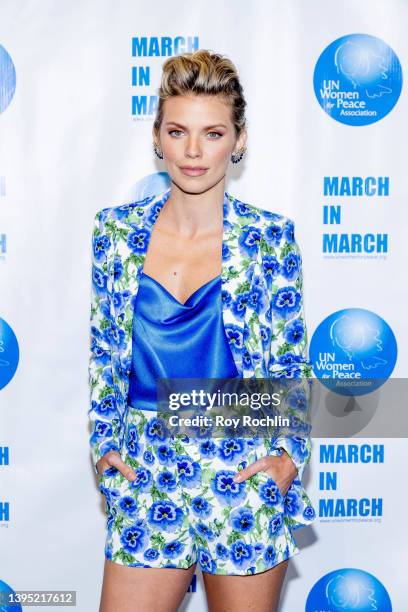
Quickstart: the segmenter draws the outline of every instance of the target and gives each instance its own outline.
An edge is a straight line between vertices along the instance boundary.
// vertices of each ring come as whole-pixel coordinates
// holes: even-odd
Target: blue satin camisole
[[[221,283],[221,274],[210,280],[195,291],[184,304],[180,302],[156,280],[142,272],[134,307],[132,334],[132,359],[129,383],[128,404],[137,409],[157,411],[156,381],[157,377],[190,378],[235,378],[239,376],[225,332],[222,316]]]

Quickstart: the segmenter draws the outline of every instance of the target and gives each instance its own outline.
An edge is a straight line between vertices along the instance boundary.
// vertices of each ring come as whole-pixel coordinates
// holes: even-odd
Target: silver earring
[[[158,148],[156,144],[157,143],[153,143],[154,152],[159,159],[163,159],[163,154],[159,146]]]
[[[231,155],[231,160],[234,164],[239,162],[242,158],[246,150],[246,148],[241,148],[241,149],[238,153],[234,154]]]

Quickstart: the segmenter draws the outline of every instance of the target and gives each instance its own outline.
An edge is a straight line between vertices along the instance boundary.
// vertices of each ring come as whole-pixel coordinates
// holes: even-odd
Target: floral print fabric
[[[302,262],[300,250],[295,238],[293,221],[288,217],[242,202],[225,191],[223,205],[223,229],[221,287],[224,328],[239,375],[245,378],[275,378],[298,379],[299,386],[289,407],[296,423],[296,431],[291,435],[282,435],[263,440],[256,448],[256,453],[281,454],[284,448],[296,466],[299,475],[290,488],[280,511],[285,519],[283,529],[290,551],[295,545],[288,533],[310,523],[315,512],[302,484],[303,472],[311,457],[311,443],[306,416],[309,402],[312,368],[307,353],[307,336],[304,316]],[[94,466],[103,455],[112,449],[128,457],[128,450],[130,430],[128,394],[132,352],[132,324],[134,304],[153,225],[171,193],[170,189],[163,193],[124,205],[103,208],[96,213],[92,238],[92,289],[89,366],[90,404],[88,414],[92,427],[90,446]],[[130,489],[120,474],[105,473],[100,484],[107,495],[111,546],[116,553],[120,551],[121,525],[130,526],[130,515],[123,514],[123,503],[116,502],[133,496],[135,503],[137,488]],[[211,458],[212,466],[203,466],[204,459],[191,442],[183,447],[183,454],[195,457],[204,478],[211,480],[215,464],[218,470],[237,470],[239,462],[253,459],[255,448],[246,447],[243,456],[232,455],[235,462],[227,463],[218,453]],[[255,518],[268,533],[266,514],[267,505],[257,498],[251,512],[259,512]],[[226,509],[213,491],[213,516],[223,516]],[[142,431],[138,431],[138,446],[149,445]],[[183,478],[177,477],[179,486],[165,495],[178,495]],[[247,483],[245,490],[254,502],[252,486]],[[141,467],[149,469],[142,454],[138,459]],[[212,555],[219,569],[223,565]],[[154,449],[145,449],[155,457]],[[176,478],[177,468],[173,465],[173,474]],[[157,456],[154,466],[161,465]],[[121,554],[115,558],[127,559]],[[245,572],[254,565],[249,564]]]
[[[311,523],[315,516],[313,507],[305,494],[301,504],[300,482],[296,479],[284,497],[271,476],[263,470],[240,484],[232,481],[238,467],[244,467],[267,454],[268,450],[262,440],[240,438],[202,441],[181,436],[167,436],[165,424],[150,411],[129,408],[123,457],[125,462],[133,467],[137,479],[130,483],[116,468],[108,468],[100,478],[100,489],[106,499],[107,525],[105,556],[116,563],[132,566],[186,568],[197,562],[203,571],[216,574],[243,575],[261,572],[300,552],[291,533],[300,517],[303,525]]]

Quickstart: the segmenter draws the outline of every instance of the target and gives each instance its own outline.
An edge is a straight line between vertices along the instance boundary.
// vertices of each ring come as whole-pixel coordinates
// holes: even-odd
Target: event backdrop
[[[306,321],[315,376],[313,457],[303,480],[318,515],[314,525],[294,532],[301,551],[290,563],[282,595],[282,612],[407,610],[405,507],[406,426],[399,425],[406,399],[404,384],[408,361],[406,264],[408,251],[406,199],[408,180],[406,165],[407,99],[404,78],[407,54],[408,2],[401,0],[344,0],[340,2],[290,0],[157,2],[90,0],[2,0],[0,4],[0,261],[1,265],[0,356],[1,418],[0,445],[0,591],[75,590],[78,611],[97,611],[102,578],[105,529],[104,503],[89,459],[88,361],[92,224],[95,211],[165,190],[169,182],[164,166],[153,156],[151,132],[162,62],[171,55],[203,48],[227,54],[239,69],[248,103],[248,151],[241,163],[230,167],[226,189],[240,200],[292,217],[303,258]],[[184,608],[206,611],[200,575],[192,583]],[[381,382],[351,395],[338,381],[362,380],[371,375]]]

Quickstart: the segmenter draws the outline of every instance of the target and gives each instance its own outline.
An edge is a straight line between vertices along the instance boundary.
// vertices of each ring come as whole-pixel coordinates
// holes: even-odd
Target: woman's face
[[[237,140],[231,117],[231,107],[218,96],[196,95],[187,96],[174,96],[167,99],[163,106],[163,118],[160,130],[160,145],[162,150],[167,171],[173,181],[186,192],[199,193],[212,187],[224,177],[230,160],[231,153],[245,145],[246,139],[245,130]]]

